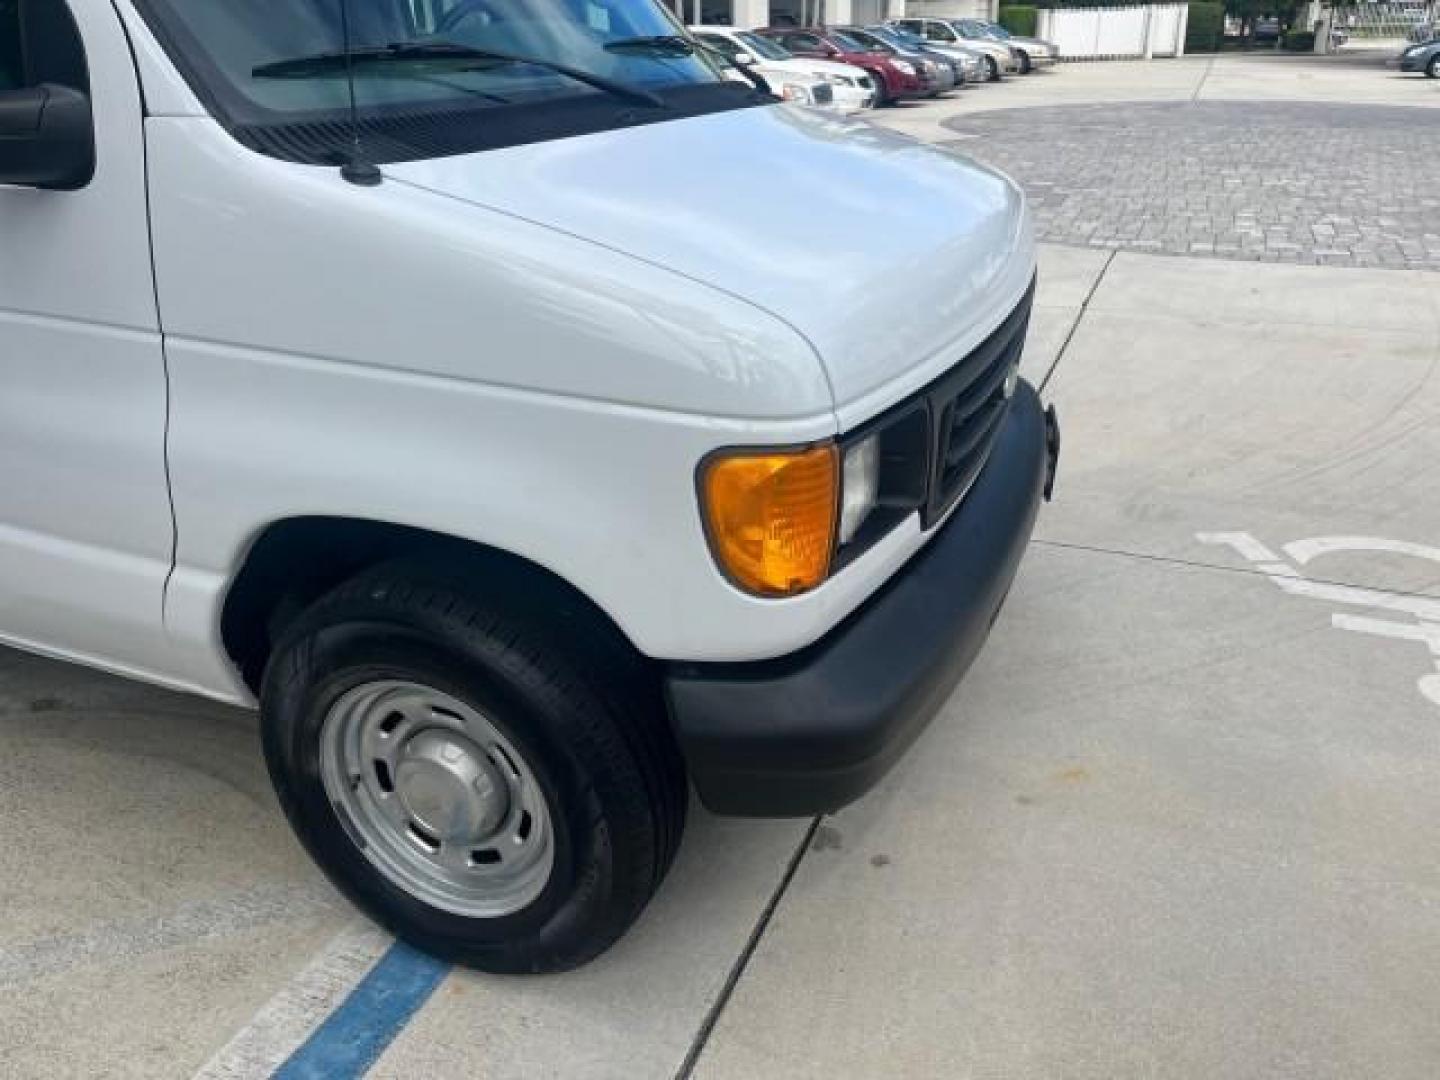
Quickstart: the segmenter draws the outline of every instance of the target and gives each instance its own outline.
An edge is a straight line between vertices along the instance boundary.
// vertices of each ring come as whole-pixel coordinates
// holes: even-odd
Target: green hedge
[[[1185,47],[1187,53],[1206,52],[1218,51],[1223,35],[1224,19],[1224,7],[1222,3],[1202,0],[1189,4],[1188,20]]]
[[[1018,36],[1034,36],[1037,23],[1037,7],[1029,6],[1016,5],[999,7],[998,18],[999,23],[1012,33]]]
[[[1286,51],[1303,52],[1313,52],[1315,45],[1315,35],[1313,31],[1291,30],[1285,33],[1282,40],[1282,46]]]

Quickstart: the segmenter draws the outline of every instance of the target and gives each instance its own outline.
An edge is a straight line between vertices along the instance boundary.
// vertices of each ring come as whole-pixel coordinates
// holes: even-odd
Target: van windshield
[[[353,140],[350,119],[351,78],[367,157],[382,162],[480,150],[765,103],[771,100],[724,78],[709,52],[694,47],[672,15],[654,0],[136,0],[169,53],[217,118],[246,144],[273,155],[316,164],[333,162]]]

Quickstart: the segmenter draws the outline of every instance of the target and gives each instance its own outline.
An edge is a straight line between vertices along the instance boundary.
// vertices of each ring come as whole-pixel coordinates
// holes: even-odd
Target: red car
[[[876,105],[889,104],[902,98],[923,97],[930,92],[914,65],[899,57],[872,48],[840,31],[819,27],[790,27],[780,26],[761,29],[755,32],[776,41],[793,54],[799,56],[838,61],[860,67],[870,74],[877,88]]]

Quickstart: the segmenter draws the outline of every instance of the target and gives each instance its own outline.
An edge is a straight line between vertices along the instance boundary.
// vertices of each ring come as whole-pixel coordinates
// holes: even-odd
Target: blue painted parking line
[[[354,989],[349,996],[273,1074],[274,1080],[360,1080],[422,1005],[427,1001],[450,970],[450,966],[400,943],[395,943]]]

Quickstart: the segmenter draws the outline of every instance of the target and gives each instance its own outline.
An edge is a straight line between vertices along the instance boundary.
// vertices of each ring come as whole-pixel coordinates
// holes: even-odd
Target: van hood
[[[791,106],[771,105],[467,155],[385,165],[387,178],[538,223],[705,283],[772,313],[810,340],[825,368],[843,423],[854,405],[877,410],[952,365],[1002,321],[1030,284],[1035,258],[1020,191],[994,170],[861,121]]]

